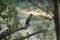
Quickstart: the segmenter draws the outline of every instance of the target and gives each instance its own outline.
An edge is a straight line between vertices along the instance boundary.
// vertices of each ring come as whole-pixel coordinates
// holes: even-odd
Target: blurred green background
[[[16,29],[25,25],[25,22],[27,18],[30,14],[33,14],[32,20],[30,21],[30,27],[28,27],[26,30],[20,30],[20,31],[18,31],[10,35],[10,36],[8,36],[7,37],[2,39],[0,38],[1,40],[56,40],[56,32],[55,32],[55,25],[54,25],[54,20],[53,20],[54,15],[53,15],[53,10],[55,9],[53,8],[53,1],[52,0],[2,0],[0,1],[0,34],[2,31],[9,31],[9,30],[13,30]],[[28,35],[38,31],[37,31],[46,30],[46,31],[41,32],[28,38],[28,37],[26,39],[23,39],[23,37],[27,36]],[[59,5],[60,5],[60,4]],[[60,7],[60,6],[59,6]]]

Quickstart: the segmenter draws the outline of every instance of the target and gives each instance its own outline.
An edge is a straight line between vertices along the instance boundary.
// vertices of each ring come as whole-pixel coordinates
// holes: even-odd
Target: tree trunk
[[[57,0],[53,0],[54,9],[53,14],[54,12],[54,20],[56,31],[57,40],[60,40],[60,30],[59,21],[59,17],[58,8],[58,4]]]

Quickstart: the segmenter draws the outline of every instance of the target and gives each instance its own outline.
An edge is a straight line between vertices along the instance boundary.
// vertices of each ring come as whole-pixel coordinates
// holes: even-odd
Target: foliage
[[[1,7],[0,12],[0,17],[2,21],[0,21],[0,25],[1,23],[0,27],[0,31],[2,31],[2,28],[3,30],[4,31],[13,30],[18,28],[20,22],[19,21],[18,13],[15,8],[17,7],[13,6],[7,6],[7,4],[3,1],[1,1],[0,4],[0,9]],[[3,29],[2,26],[3,25],[5,25],[5,29]],[[10,39],[9,35],[8,38],[4,38],[7,40]],[[11,3],[10,1],[12,0],[8,1],[8,0],[7,1]],[[6,30],[6,28],[7,28],[7,29]],[[0,37],[0,39],[1,39],[1,38]]]

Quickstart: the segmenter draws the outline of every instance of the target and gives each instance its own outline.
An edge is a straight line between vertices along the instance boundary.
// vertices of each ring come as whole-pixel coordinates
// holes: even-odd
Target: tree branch
[[[22,40],[30,37],[36,34],[47,31],[45,30],[41,30],[37,32],[35,32],[26,36],[20,39]]]
[[[23,38],[25,38],[30,37],[38,33],[44,32],[46,30],[42,30],[37,32],[36,32],[28,35]]]
[[[4,31],[1,33],[0,34],[0,39],[5,38],[5,37],[10,35],[20,30],[28,29],[27,28],[31,25],[25,25],[24,27],[20,27],[20,28],[14,30]]]

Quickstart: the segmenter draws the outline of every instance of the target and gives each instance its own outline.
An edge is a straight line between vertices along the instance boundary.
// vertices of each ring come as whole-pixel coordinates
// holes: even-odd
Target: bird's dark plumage
[[[34,14],[30,14],[26,20],[25,25],[29,24],[30,20],[31,22],[32,16]]]

